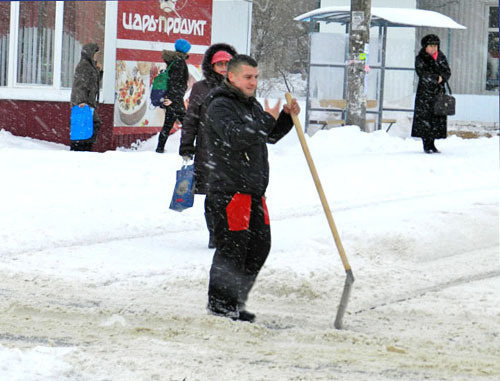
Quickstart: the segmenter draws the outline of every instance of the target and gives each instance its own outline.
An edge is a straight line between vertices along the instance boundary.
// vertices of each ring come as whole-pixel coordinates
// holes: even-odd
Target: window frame
[[[499,29],[494,27],[490,27],[490,20],[491,8],[496,8],[500,11],[499,4],[486,4],[486,21],[487,19],[486,28],[486,35],[485,39],[486,45],[486,55],[484,67],[484,77],[483,91],[487,94],[498,94],[500,90],[500,86],[495,89],[487,89],[488,76],[488,63],[487,63],[489,52],[489,37],[491,32],[499,33]]]
[[[52,84],[30,84],[17,82],[18,35],[20,8],[20,3],[14,0],[10,5],[10,34],[8,55],[7,84],[0,87],[0,99],[42,101],[49,101],[70,102],[71,88],[63,87],[61,82],[64,9],[64,1],[56,1],[54,48],[54,64]],[[104,39],[106,48],[103,57],[103,63],[104,75],[100,98],[102,103],[114,104],[114,70],[116,55],[116,28],[118,8],[117,2],[107,0],[105,18]]]
[[[59,2],[55,2],[54,19],[54,34],[51,48],[53,53],[52,61],[52,70],[49,72],[52,77],[51,83],[41,83],[19,82],[19,63],[17,59],[19,56],[20,41],[19,40],[19,24],[21,1],[15,3],[16,7],[16,23],[17,27],[16,32],[16,44],[15,48],[16,68],[16,76],[14,80],[15,85],[41,86],[47,88],[49,88],[53,86],[55,82],[55,65],[57,57],[55,48],[57,46],[57,29],[56,22],[58,15],[58,8]],[[29,59],[22,68],[24,69],[23,76],[31,76],[30,72],[34,71],[31,67],[39,61],[44,59],[39,54],[35,59],[31,54]],[[28,55],[31,49],[30,45],[31,41],[28,44]],[[43,75],[42,71],[39,75]]]

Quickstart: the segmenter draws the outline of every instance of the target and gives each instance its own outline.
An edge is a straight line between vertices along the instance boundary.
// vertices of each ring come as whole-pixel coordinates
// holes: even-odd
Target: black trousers
[[[162,149],[163,151],[171,130],[174,124],[178,119],[181,124],[183,122],[186,111],[184,107],[176,106],[178,107],[171,107],[174,105],[171,105],[166,108],[165,118],[163,126],[159,136],[157,148]]]
[[[214,216],[213,218],[215,206],[213,203],[212,199],[207,196],[205,198],[204,209],[205,207],[205,214],[204,212],[207,227],[210,237],[214,237]]]
[[[238,193],[234,194],[208,194],[209,201],[213,206],[213,212],[214,230],[216,249],[210,271],[208,294],[208,309],[234,311],[238,308],[243,311],[249,293],[253,286],[259,272],[267,259],[271,245],[271,237],[269,219],[265,198],[246,194]]]
[[[427,151],[435,149],[434,140],[436,139],[427,137],[428,138],[422,138],[423,145],[424,151]]]
[[[91,138],[86,140],[72,140],[70,143],[70,151],[91,151],[93,145],[97,139],[97,136],[101,126],[102,122],[96,110],[93,115],[93,133]]]

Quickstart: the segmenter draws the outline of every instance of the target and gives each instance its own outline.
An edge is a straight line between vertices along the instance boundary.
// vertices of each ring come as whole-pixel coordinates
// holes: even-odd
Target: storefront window
[[[73,79],[74,70],[80,59],[82,46],[90,42],[96,42],[99,46],[100,50],[97,56],[98,62],[102,63],[104,47],[105,1],[80,2],[76,1],[64,1],[64,7],[63,47],[62,52],[61,83],[63,87],[71,87]]]
[[[0,86],[6,86],[7,84],[8,62],[9,54],[10,22],[10,2],[0,2]]]
[[[18,40],[18,56],[17,79],[17,83],[36,84],[52,84],[54,64],[53,60],[54,54],[54,32],[56,1],[20,1],[19,19]]]
[[[489,10],[488,53],[487,60],[487,67],[486,90],[495,91],[499,91],[499,7],[490,7]]]

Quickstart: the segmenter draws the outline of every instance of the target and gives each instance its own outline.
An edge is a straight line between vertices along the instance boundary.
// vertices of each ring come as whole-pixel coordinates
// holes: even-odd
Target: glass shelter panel
[[[56,2],[52,1],[21,1],[19,9],[18,46],[18,55],[17,78],[17,83],[49,85],[53,83],[54,57],[54,40],[55,18]]]
[[[387,28],[387,36],[388,42],[386,48],[386,66],[391,67],[401,67],[414,68],[415,58],[416,53],[413,48],[415,45],[415,28],[393,27]]]
[[[370,42],[365,48],[366,59],[365,64],[365,79],[364,94],[366,98],[367,123],[376,124],[376,128],[382,128],[382,124],[395,124],[394,118],[402,118],[413,109],[414,79],[414,53],[407,46],[414,46],[415,42],[414,30],[410,28],[394,28],[390,32],[391,38],[383,49],[384,33],[388,30],[374,26],[370,31]],[[348,65],[348,33],[311,33],[310,70],[308,81],[308,103],[307,115],[308,129],[312,126],[312,131],[321,128],[330,128],[334,126],[342,126],[345,122],[347,101],[346,96],[347,90],[346,65]]]
[[[344,64],[347,46],[348,41],[345,34],[329,33],[311,33],[311,63],[318,64],[325,63]]]
[[[388,42],[386,48],[385,56],[384,99],[384,108],[396,108],[413,109],[414,83],[417,77],[414,70],[415,54],[413,50],[407,48],[414,46],[415,33],[413,28],[407,28],[393,27],[388,29]],[[376,84],[371,84],[377,88],[379,87],[380,75],[380,70],[377,70],[379,77]],[[371,46],[376,46],[375,43],[378,44],[378,39],[371,38]],[[377,53],[381,56],[382,52],[381,42]]]
[[[347,39],[345,34],[327,33],[311,33],[309,89],[309,120],[314,120],[337,119],[342,118],[342,109],[327,103],[332,100],[342,100],[344,97],[344,73],[345,55]],[[340,110],[332,112],[332,108]]]

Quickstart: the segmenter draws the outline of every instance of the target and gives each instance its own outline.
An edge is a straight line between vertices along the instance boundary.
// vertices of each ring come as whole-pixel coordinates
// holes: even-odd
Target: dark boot
[[[239,317],[238,307],[227,303],[221,300],[211,296],[209,296],[209,300],[207,306],[207,311],[212,315],[230,318],[236,321]]]
[[[70,150],[73,151],[91,151],[93,143],[88,141],[72,141],[70,146]]]
[[[252,323],[255,321],[256,315],[248,311],[244,310],[240,311],[239,310],[239,314],[238,318],[233,318],[233,320],[245,321],[246,322]]]
[[[168,137],[161,133],[164,131],[160,132],[158,143],[156,150],[157,153],[164,153],[164,148]]]
[[[430,150],[435,153],[440,153],[440,151],[436,148],[434,143],[434,139],[432,139],[430,143]]]
[[[174,124],[179,117],[179,116],[175,109],[168,107],[166,111],[165,117],[164,124],[161,131],[159,135],[158,144],[156,152],[163,153],[165,149],[165,145],[172,129]],[[185,109],[184,112],[185,114]]]
[[[431,143],[429,139],[427,138],[422,138],[423,144],[423,146],[424,152],[428,154],[433,153],[432,149],[431,148]]]
[[[238,320],[250,322],[254,322],[256,317],[255,314],[246,310],[246,303],[248,299],[249,294],[254,284],[256,279],[256,275],[246,275],[241,278],[241,282],[238,291],[238,306],[239,316]]]

